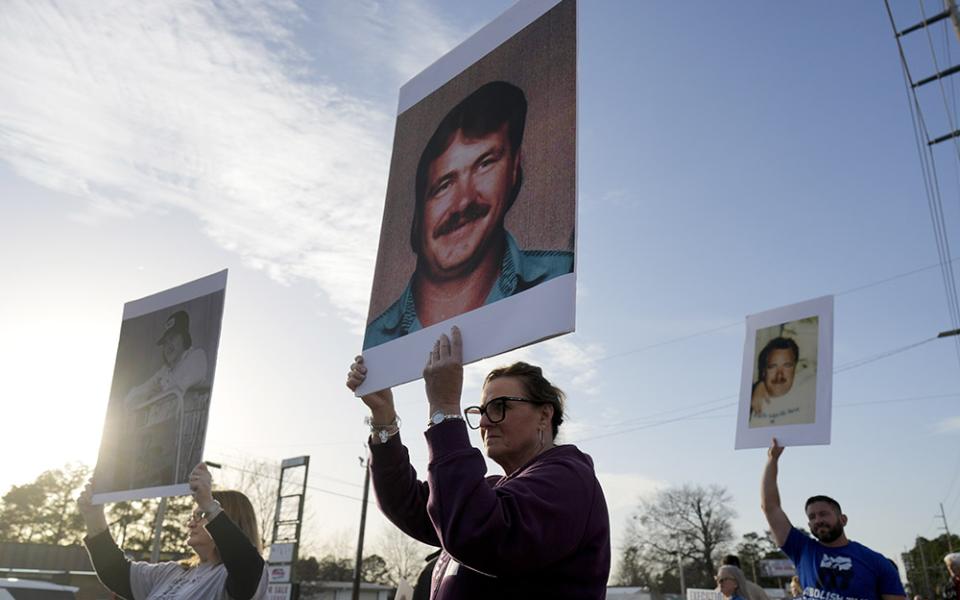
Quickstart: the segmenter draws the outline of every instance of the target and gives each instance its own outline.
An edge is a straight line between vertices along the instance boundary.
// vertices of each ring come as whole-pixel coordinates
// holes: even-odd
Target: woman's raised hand
[[[442,334],[436,342],[432,351],[428,356],[423,372],[426,388],[426,393],[431,411],[440,410],[452,414],[459,414],[463,381],[462,337],[459,328],[454,326],[451,331],[451,335]]]
[[[92,477],[85,486],[77,501],[78,510],[82,517],[86,527],[88,536],[92,536],[107,530],[107,524],[103,505],[93,505],[92,500],[93,493],[92,488]]]
[[[192,471],[188,480],[192,495],[196,504],[202,508],[207,508],[213,503],[212,488],[212,476],[206,464],[201,461]]]
[[[371,411],[371,416],[374,423],[380,425],[386,425],[392,423],[396,417],[392,391],[389,387],[378,391],[363,395],[361,399]],[[362,384],[366,377],[367,369],[363,362],[363,356],[357,356],[348,373],[346,384],[349,389],[354,392]]]

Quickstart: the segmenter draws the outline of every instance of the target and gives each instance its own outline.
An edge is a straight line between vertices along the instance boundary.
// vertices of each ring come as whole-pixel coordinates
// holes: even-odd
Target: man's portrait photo
[[[783,445],[829,444],[831,427],[833,355],[833,296],[825,296],[747,316],[735,448],[767,448],[773,436]]]
[[[482,85],[454,107],[438,125],[418,160],[415,182],[415,203],[409,239],[410,247],[416,258],[416,267],[400,297],[368,324],[363,348],[372,347],[528,289],[544,281],[573,271],[573,251],[561,249],[521,249],[505,225],[505,218],[516,201],[523,183],[522,147],[528,104],[521,88],[500,80]]]
[[[417,333],[436,325],[474,328],[468,362],[573,330],[575,286],[576,164],[576,3],[562,0],[535,16],[526,11],[509,11],[406,84],[401,91],[379,245],[363,341],[364,359],[389,366],[376,371],[392,373],[377,385],[393,385],[418,378],[423,366],[401,364],[407,355],[421,356]],[[524,320],[520,333],[514,319]],[[435,335],[427,334],[431,346]]]
[[[182,290],[198,282],[184,285],[126,305],[121,330],[110,400],[94,481],[94,493],[127,493],[126,499],[134,499],[136,490],[163,488],[185,483],[190,471],[202,458],[224,301],[224,288],[187,299]],[[225,285],[225,271],[218,278]]]
[[[756,334],[756,374],[751,392],[750,428],[794,424],[807,424],[815,422],[816,396],[817,349],[818,317],[815,316],[758,330]]]

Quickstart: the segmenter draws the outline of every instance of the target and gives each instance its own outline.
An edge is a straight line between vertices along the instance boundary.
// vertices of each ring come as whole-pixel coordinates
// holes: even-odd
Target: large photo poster
[[[125,304],[110,396],[93,483],[94,502],[98,503],[185,494],[189,493],[188,475],[202,458],[223,313],[227,270],[204,278]]]
[[[377,260],[362,350],[370,375],[358,394],[420,378],[424,359],[438,334],[456,324],[464,334],[464,362],[470,362],[573,330],[575,298],[576,181],[576,4],[573,0],[524,2],[515,6],[404,86],[401,93]]]
[[[774,436],[781,445],[829,444],[830,440],[832,381],[833,297],[828,296],[783,307],[748,317],[741,382],[736,448],[768,447]]]

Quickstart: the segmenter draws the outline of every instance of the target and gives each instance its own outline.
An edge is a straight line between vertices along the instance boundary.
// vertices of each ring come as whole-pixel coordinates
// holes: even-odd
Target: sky
[[[802,526],[804,498],[822,492],[839,499],[849,517],[849,536],[895,558],[919,537],[941,535],[940,502],[951,531],[960,531],[960,353],[950,338],[903,349],[953,327],[897,48],[884,7],[876,3],[632,2],[608,0],[579,6],[579,54],[577,332],[467,367],[464,402],[478,397],[481,378],[491,367],[521,358],[537,363],[570,397],[562,438],[592,456],[610,508],[615,557],[627,519],[639,500],[669,485],[725,485],[733,498],[736,536],[766,528],[757,497],[765,450],[732,450],[746,315],[824,295],[836,295],[832,444],[787,449],[781,461],[781,492],[787,515]],[[299,2],[271,0],[71,3],[9,0],[0,5],[0,307],[3,434],[0,438],[0,492],[72,461],[95,463],[125,303],[228,267],[226,303],[205,454],[228,472],[251,461],[311,455],[305,542],[310,550],[354,539],[360,514],[366,409],[343,385],[349,365],[361,347],[387,178],[399,86],[508,8],[509,2]],[[960,50],[954,31],[941,26],[903,39],[907,60],[916,78],[953,63]],[[933,149],[947,242],[960,249],[958,146],[948,143]],[[428,413],[421,380],[395,389],[404,438],[418,471],[426,472],[427,454],[421,431]],[[958,129],[954,81],[917,93],[931,136]],[[941,9],[930,1],[892,3],[899,29]],[[374,509],[369,513],[368,546],[389,526]]]

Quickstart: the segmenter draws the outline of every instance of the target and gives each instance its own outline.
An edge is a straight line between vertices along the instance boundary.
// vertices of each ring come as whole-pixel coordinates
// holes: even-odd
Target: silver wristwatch
[[[437,410],[432,414],[428,423],[428,427],[432,427],[433,425],[437,425],[447,420],[456,419],[463,420],[463,416],[459,414],[453,414],[445,413],[441,410]]]

